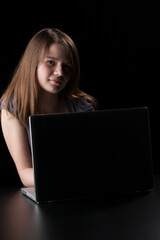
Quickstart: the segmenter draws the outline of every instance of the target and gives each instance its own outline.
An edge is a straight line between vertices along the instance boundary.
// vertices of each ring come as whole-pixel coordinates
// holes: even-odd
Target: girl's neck
[[[46,114],[55,113],[66,112],[67,110],[66,105],[64,99],[61,98],[57,95],[59,94],[42,93],[42,92],[40,93],[39,104],[38,102],[39,108],[39,112],[42,113]]]

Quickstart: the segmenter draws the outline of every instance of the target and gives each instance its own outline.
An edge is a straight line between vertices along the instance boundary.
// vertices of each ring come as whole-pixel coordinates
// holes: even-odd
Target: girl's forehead
[[[69,56],[64,46],[60,44],[56,43],[54,43],[50,45],[48,49],[47,49],[45,53],[45,57],[48,56],[49,56],[59,59],[64,59],[68,60],[69,58]]]

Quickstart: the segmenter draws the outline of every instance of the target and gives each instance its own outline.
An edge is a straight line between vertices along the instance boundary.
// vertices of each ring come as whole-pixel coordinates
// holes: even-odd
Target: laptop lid
[[[29,120],[31,133],[32,155],[35,178],[35,183],[36,201],[40,202],[61,200],[73,198],[96,196],[108,194],[110,195],[122,193],[142,191],[147,191],[153,189],[153,180],[152,161],[150,135],[149,120],[149,112],[146,106],[141,108],[100,110],[92,112],[66,113],[44,115],[38,115],[30,116]]]

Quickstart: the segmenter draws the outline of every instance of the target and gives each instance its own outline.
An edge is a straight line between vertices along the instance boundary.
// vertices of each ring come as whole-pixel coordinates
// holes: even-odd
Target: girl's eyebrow
[[[55,59],[53,60],[57,60],[59,59],[51,56],[46,56],[46,58]]]
[[[45,57],[51,59],[55,60],[59,60],[59,58],[56,58],[51,56],[47,56]],[[65,61],[65,64],[71,65],[72,64],[68,61]]]

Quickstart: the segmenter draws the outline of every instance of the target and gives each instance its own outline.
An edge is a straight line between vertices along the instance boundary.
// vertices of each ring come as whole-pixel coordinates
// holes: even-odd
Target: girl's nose
[[[61,76],[63,75],[63,70],[61,65],[59,64],[60,65],[56,65],[54,69],[54,75]]]

